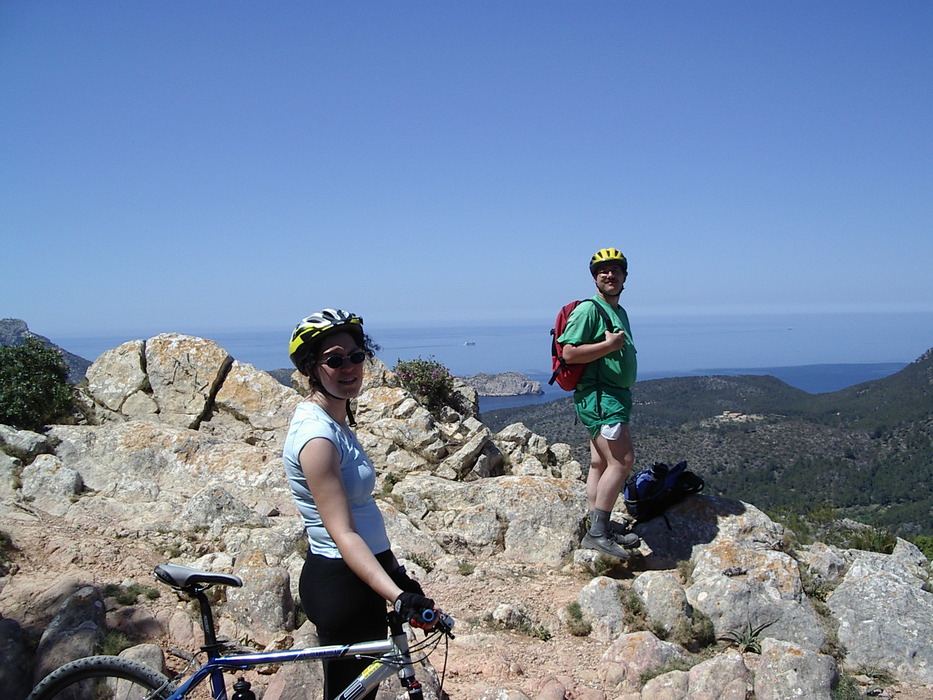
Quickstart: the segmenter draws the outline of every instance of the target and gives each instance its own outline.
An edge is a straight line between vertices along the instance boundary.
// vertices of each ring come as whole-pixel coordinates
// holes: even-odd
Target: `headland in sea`
[[[769,374],[812,394],[833,391],[894,373],[933,346],[933,312],[654,316],[640,316],[630,311],[638,354],[640,381],[677,376],[757,374]],[[367,324],[367,330],[381,348],[377,354],[390,368],[399,360],[436,359],[458,376],[516,371],[542,383],[543,395],[517,397],[491,397],[481,400],[481,410],[548,401],[569,395],[546,384],[550,376],[550,330],[553,318],[491,324],[427,325],[416,328],[383,327],[376,322]],[[137,333],[84,336],[55,335],[42,328],[30,328],[69,351],[92,361],[105,351],[135,338],[147,338],[162,332],[179,332],[215,340],[237,359],[267,371],[288,367],[287,330],[254,330],[202,331],[187,328],[157,329]]]
[[[903,369],[909,363],[897,362],[830,364],[761,368],[715,368],[685,372],[640,373],[639,382],[673,377],[722,375],[729,376],[754,375],[770,375],[794,387],[813,394],[832,392],[865,382],[886,377]],[[528,377],[541,383],[544,393],[539,395],[496,397],[480,397],[480,412],[548,402],[573,395],[547,384],[550,374],[535,374]]]

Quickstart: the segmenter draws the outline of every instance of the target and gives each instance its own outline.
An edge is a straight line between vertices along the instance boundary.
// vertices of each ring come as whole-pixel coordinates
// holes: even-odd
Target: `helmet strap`
[[[312,390],[320,392],[330,398],[336,400],[340,400],[340,398],[334,395],[326,389],[321,381],[313,374],[309,374],[309,379]],[[351,399],[346,399],[346,406],[347,422],[351,427],[356,425],[351,406]]]

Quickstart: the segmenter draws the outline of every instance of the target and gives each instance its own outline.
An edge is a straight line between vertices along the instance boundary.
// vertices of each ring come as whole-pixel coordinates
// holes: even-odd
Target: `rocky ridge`
[[[749,503],[695,495],[659,519],[638,525],[643,556],[622,565],[578,547],[586,504],[581,469],[565,444],[550,444],[518,423],[493,434],[477,417],[475,392],[461,385],[463,415],[449,409],[432,416],[383,364],[368,364],[364,390],[356,403],[357,435],[379,470],[378,497],[397,554],[433,597],[458,619],[458,637],[450,644],[444,689],[453,698],[569,698],[826,698],[854,677],[884,696],[933,698],[933,595],[929,591],[930,563],[906,540],[889,555],[817,545],[795,548],[792,535]],[[149,589],[153,565],[168,561],[239,574],[247,585],[217,598],[220,633],[262,647],[313,643],[313,633],[296,613],[297,583],[304,549],[302,528],[284,480],[279,449],[292,411],[306,389],[296,376],[294,389],[235,359],[212,341],[165,333],[110,349],[91,366],[81,393],[84,421],[49,427],[42,435],[0,427],[0,513],[12,544],[7,562],[0,561],[0,682],[12,700],[24,697],[32,683],[63,661],[98,651],[108,630],[121,632],[134,646],[124,652],[163,670],[178,668],[166,649],[178,645],[194,653],[201,644],[191,609],[165,589],[156,597],[122,603],[112,590]],[[265,700],[285,696],[290,682],[314,697],[315,673],[286,665],[275,673],[251,676]],[[422,667],[428,697],[440,696],[434,672]],[[394,688],[383,688],[379,697],[395,697]]]

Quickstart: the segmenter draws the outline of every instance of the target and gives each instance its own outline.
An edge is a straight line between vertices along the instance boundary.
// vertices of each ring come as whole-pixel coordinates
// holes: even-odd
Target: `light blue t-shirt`
[[[334,445],[338,453],[343,480],[356,529],[375,555],[387,550],[390,546],[383,518],[373,497],[376,473],[373,466],[353,433],[334,421],[324,409],[313,403],[305,401],[299,404],[293,415],[283,450],[285,471],[298,509],[301,514],[312,553],[331,558],[341,558],[339,551],[322,522],[299,462],[299,454],[310,439],[325,438]]]

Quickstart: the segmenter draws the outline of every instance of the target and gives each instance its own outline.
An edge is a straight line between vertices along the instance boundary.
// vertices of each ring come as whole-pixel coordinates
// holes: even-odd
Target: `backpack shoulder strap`
[[[594,299],[593,298],[589,298],[583,301],[588,301],[593,304],[604,322],[607,328],[614,332],[618,330],[616,327],[617,325],[603,306]]]

